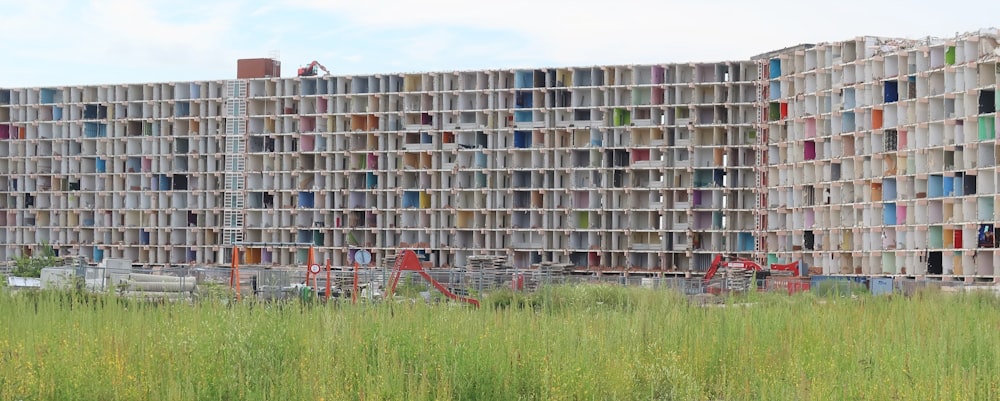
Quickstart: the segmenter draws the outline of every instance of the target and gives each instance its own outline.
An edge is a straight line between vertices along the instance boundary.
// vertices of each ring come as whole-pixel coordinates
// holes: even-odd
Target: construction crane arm
[[[715,257],[710,267],[706,273],[704,279],[706,282],[712,279],[717,273],[719,268],[723,266],[728,269],[740,269],[754,271],[762,271],[763,269],[760,265],[753,261],[748,259],[740,258],[729,260],[724,260],[724,256],[720,254]]]
[[[412,250],[407,249],[402,251],[401,255],[397,257],[389,280],[388,291],[385,298],[391,298],[401,277],[403,271],[412,271],[416,272],[435,287],[436,289],[450,299],[471,304],[478,308],[480,304],[478,300],[471,298],[463,297],[455,294],[432,277],[420,266],[419,260],[416,255]]]
[[[331,75],[328,69],[317,61],[314,60],[306,66],[299,68],[298,72],[298,76],[313,76],[317,75],[317,69],[323,71],[325,75]]]
[[[322,71],[323,71],[325,75],[330,75],[330,72],[326,67],[319,63],[314,61],[315,67],[313,68],[318,68]]]
[[[704,280],[707,281],[711,280],[715,276],[722,261],[722,255],[717,255],[713,260],[713,261],[705,275]]]
[[[791,272],[794,277],[802,276],[799,265],[799,261],[789,263],[785,264],[773,264],[770,266],[770,270],[775,271],[787,271]]]

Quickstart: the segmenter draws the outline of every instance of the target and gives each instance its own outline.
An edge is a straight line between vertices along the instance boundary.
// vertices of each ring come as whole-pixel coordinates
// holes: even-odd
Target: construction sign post
[[[358,286],[358,276],[359,264],[367,266],[372,260],[372,256],[370,252],[364,249],[356,251],[353,258],[354,272],[353,282],[352,301],[355,304],[357,300]]]

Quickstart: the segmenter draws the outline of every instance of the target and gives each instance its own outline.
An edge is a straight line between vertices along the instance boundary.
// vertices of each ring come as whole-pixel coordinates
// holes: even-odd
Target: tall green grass
[[[604,286],[570,286],[545,289],[530,296],[504,292],[492,294],[478,310],[455,304],[426,305],[421,302],[350,305],[175,303],[156,304],[66,293],[0,293],[0,399],[205,400],[507,400],[528,399],[551,400],[784,400],[997,399],[1000,395],[1000,302],[990,296],[922,294],[912,298],[816,298],[810,295],[733,298],[723,306],[701,306],[671,292]]]

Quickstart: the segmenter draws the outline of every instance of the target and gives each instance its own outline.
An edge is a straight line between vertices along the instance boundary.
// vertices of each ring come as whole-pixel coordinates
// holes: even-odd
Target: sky
[[[0,88],[228,79],[235,77],[237,58],[277,57],[282,63],[282,76],[294,76],[297,68],[316,59],[337,75],[509,68],[736,60],[800,43],[834,42],[866,35],[912,38],[945,37],[1000,25],[1000,1],[893,1],[843,0],[827,2],[784,0],[611,0],[577,0],[573,1],[509,0],[490,2],[467,0],[286,0],[282,1],[246,0],[0,0]]]

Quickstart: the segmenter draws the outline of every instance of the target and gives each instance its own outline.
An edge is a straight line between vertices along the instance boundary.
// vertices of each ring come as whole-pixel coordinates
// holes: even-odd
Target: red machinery
[[[797,277],[801,275],[798,261],[786,264],[773,264],[766,270],[757,263],[751,260],[743,258],[734,258],[726,259],[721,255],[717,255],[714,259],[704,278],[706,282],[712,279],[716,274],[720,267],[727,269],[739,269],[757,272],[758,278],[766,277],[776,271],[790,272],[792,277]]]
[[[239,267],[239,250],[235,245],[232,250],[231,268],[230,277],[230,287],[235,291],[236,299],[238,302],[241,298],[240,278]]]
[[[464,297],[455,294],[447,288],[434,279],[421,267],[419,259],[415,253],[411,250],[407,249],[402,251],[396,258],[389,280],[388,291],[386,295],[387,299],[391,298],[401,277],[403,271],[411,271],[416,272],[429,282],[439,291],[450,299],[468,303],[473,305],[478,308],[480,304],[478,300],[472,298]]]
[[[313,61],[305,67],[299,67],[297,76],[302,77],[314,76],[318,75],[318,70],[322,70],[325,74],[325,75],[329,75],[330,73],[324,66],[317,61]]]

